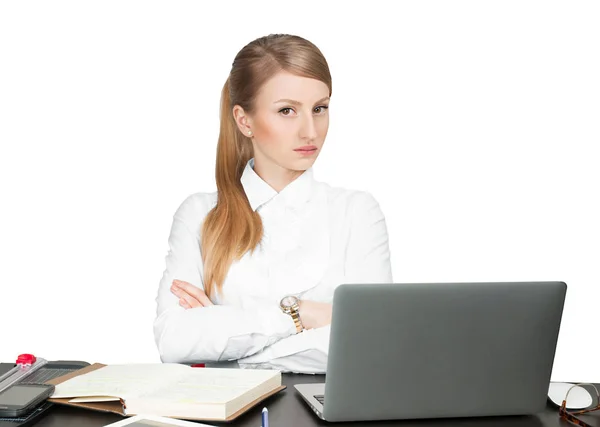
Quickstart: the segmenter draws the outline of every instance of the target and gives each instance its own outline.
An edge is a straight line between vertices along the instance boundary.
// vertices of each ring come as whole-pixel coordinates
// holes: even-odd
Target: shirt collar
[[[254,157],[247,162],[241,178],[241,182],[252,209],[255,211],[262,205],[268,202],[277,196],[283,199],[285,205],[291,207],[298,207],[308,201],[314,181],[312,167],[308,169],[278,193],[257,174],[254,170]]]

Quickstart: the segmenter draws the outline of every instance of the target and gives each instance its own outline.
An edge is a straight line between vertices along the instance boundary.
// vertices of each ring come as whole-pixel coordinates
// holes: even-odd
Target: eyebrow
[[[274,102],[275,103],[279,103],[283,102],[298,106],[300,106],[303,104],[300,102],[295,100],[287,99],[281,99]],[[315,102],[315,104],[320,103],[322,102],[330,99],[330,97],[325,97]]]

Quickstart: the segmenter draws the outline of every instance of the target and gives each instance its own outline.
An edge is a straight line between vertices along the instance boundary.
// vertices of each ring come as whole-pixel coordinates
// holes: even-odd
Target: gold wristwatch
[[[283,312],[291,316],[295,324],[296,328],[296,332],[299,333],[304,329],[302,322],[300,318],[299,307],[299,300],[296,296],[290,295],[284,297],[280,302],[280,307]]]

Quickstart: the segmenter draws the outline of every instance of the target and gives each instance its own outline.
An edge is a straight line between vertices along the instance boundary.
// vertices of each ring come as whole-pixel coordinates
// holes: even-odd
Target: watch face
[[[297,303],[298,300],[297,297],[293,296],[287,296],[283,298],[281,302],[281,306],[284,307],[288,308],[293,306],[293,305]]]

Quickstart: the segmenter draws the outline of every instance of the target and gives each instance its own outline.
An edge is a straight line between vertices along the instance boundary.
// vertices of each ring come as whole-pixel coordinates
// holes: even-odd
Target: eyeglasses
[[[576,425],[584,427],[595,427],[577,418],[576,415],[580,415],[586,413],[592,412],[593,411],[600,410],[600,394],[598,390],[594,384],[588,383],[578,383],[580,384],[575,384],[571,387],[568,390],[560,408],[559,409],[559,413],[560,417]],[[584,386],[582,385],[587,385],[593,387],[596,394],[596,399],[594,403],[592,400],[592,406],[582,410],[572,411],[567,409],[568,395],[574,388]]]

